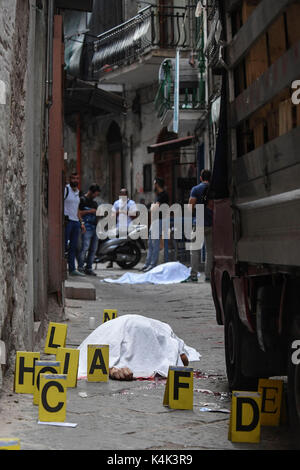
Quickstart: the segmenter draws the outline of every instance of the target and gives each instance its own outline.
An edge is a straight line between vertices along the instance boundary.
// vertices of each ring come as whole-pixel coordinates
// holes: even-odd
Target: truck
[[[221,108],[210,194],[214,202],[213,231],[213,264],[211,276],[211,286],[218,324],[224,326],[225,357],[228,383],[231,390],[257,390],[259,378],[283,377],[286,384],[289,423],[299,431],[300,427],[300,354],[296,354],[300,346],[300,108],[297,89],[300,76],[300,1],[282,0],[225,0],[218,2],[218,36],[210,58],[212,73],[222,77]],[[218,60],[212,60],[217,50]]]

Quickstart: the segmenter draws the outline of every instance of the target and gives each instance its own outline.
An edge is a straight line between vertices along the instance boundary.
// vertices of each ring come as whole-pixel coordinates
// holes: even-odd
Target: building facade
[[[80,171],[84,190],[94,180],[98,182],[102,189],[101,199],[108,203],[117,198],[119,189],[125,185],[134,201],[150,203],[153,199],[153,180],[155,176],[164,177],[171,202],[186,203],[191,187],[198,182],[201,169],[212,165],[211,151],[207,126],[207,106],[209,95],[207,80],[207,58],[204,51],[208,28],[212,16],[196,0],[163,1],[147,4],[133,0],[114,2],[95,0],[92,14],[81,21],[87,26],[88,32],[83,35],[80,55],[73,54],[74,61],[69,60],[68,73],[77,80],[81,79],[91,86],[124,99],[124,108],[118,111],[112,109],[105,114],[92,111],[92,98],[87,109],[81,112],[80,151],[78,147],[78,130],[76,113],[69,113],[66,119],[65,144],[68,149],[67,164],[69,171],[76,166],[77,154],[81,154]],[[154,146],[170,140],[176,141],[170,150]],[[176,77],[176,56],[179,64],[179,81]],[[178,114],[174,123],[175,107]],[[173,105],[178,99],[178,109]],[[74,20],[74,34],[76,29]]]

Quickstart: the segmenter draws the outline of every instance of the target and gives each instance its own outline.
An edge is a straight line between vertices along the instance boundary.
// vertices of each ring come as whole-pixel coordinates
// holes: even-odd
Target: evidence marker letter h
[[[16,355],[15,368],[15,372],[14,389],[15,393],[21,393],[34,394],[34,382],[35,364],[40,358],[40,352],[31,352],[17,351]]]

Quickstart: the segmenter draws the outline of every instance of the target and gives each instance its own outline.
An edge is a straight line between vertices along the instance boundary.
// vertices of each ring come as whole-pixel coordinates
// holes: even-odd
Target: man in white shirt
[[[137,215],[137,210],[136,203],[132,200],[128,198],[128,192],[126,188],[120,189],[120,194],[119,198],[114,203],[112,209],[112,214],[116,216],[116,226],[117,230],[121,236],[127,233],[128,228]],[[107,268],[113,268],[113,262],[110,262],[107,266]]]
[[[81,231],[85,232],[84,224],[79,215],[80,192],[78,188],[79,182],[79,176],[77,173],[73,173],[70,177],[70,183],[65,187],[64,200],[65,229],[65,250],[68,254],[68,268],[70,276],[84,276],[84,274],[76,270],[75,265],[75,259],[78,242]]]

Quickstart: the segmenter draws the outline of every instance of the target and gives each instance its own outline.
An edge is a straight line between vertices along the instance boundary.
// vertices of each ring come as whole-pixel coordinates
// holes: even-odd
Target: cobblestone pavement
[[[73,449],[118,449],[123,450],[158,449],[249,450],[291,449],[288,427],[284,424],[278,428],[262,428],[260,444],[233,444],[228,439],[230,400],[225,373],[223,327],[217,325],[210,287],[201,277],[198,283],[169,285],[121,285],[102,282],[105,277],[118,277],[125,272],[118,269],[107,270],[104,265],[98,265],[97,278],[85,277],[86,282],[95,284],[97,295],[96,301],[87,301],[66,299],[67,347],[77,347],[90,332],[89,317],[96,316],[96,326],[101,323],[104,308],[116,308],[119,314],[139,314],[167,322],[178,336],[201,353],[201,361],[192,364],[194,371],[194,407],[193,411],[172,410],[163,406],[163,398],[166,380],[125,382],[111,381],[107,383],[89,383],[85,380],[79,380],[77,388],[67,390],[67,422],[78,423],[76,428],[63,428],[37,424],[38,408],[32,404],[32,395],[16,394],[12,391],[12,376],[6,378],[4,390],[0,399],[0,437],[19,437],[23,449],[48,449],[52,450]]]

